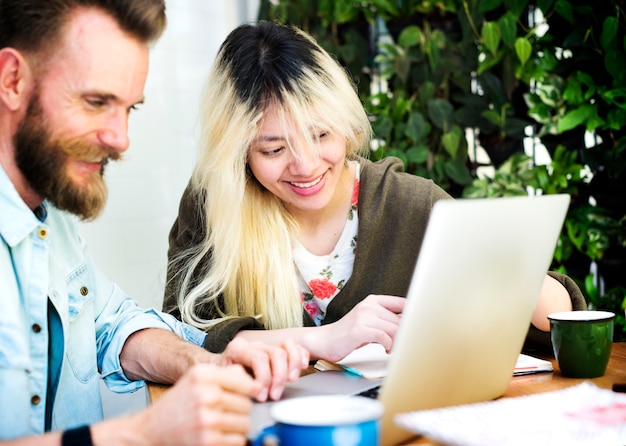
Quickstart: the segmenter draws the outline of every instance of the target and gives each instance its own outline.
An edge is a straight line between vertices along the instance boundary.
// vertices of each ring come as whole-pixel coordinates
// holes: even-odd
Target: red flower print
[[[327,279],[313,279],[308,284],[315,297],[322,299],[326,299],[332,297],[338,287]]]
[[[356,178],[354,186],[352,199],[351,204],[352,206],[356,206],[358,203],[358,198],[360,186],[360,181],[357,179]]]
[[[314,318],[318,315],[319,311],[319,307],[314,302],[304,303],[304,307],[308,314],[313,318]]]

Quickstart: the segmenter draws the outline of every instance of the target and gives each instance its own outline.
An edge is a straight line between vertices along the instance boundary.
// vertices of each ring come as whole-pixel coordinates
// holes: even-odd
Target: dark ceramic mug
[[[612,346],[615,313],[606,311],[571,311],[548,314],[550,322],[553,351],[562,375],[566,377],[579,378],[594,378],[604,375],[608,364]]]

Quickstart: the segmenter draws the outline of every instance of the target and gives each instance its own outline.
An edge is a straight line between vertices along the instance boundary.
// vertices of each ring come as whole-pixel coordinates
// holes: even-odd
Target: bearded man
[[[159,37],[165,26],[164,0],[0,0],[0,299],[0,439],[10,444],[72,445],[175,444],[245,444],[251,399],[279,398],[287,381],[296,379],[308,362],[308,353],[292,342],[278,347],[244,341],[231,343],[221,355],[204,350],[206,334],[155,310],[143,310],[98,269],[82,239],[77,234],[75,216],[87,220],[96,218],[106,202],[105,167],[110,160],[118,160],[129,147],[127,128],[129,113],[144,100],[143,91],[148,69],[149,45]],[[134,391],[149,382],[177,383],[164,398],[141,412],[126,417],[102,421],[99,382],[101,375],[112,391]]]

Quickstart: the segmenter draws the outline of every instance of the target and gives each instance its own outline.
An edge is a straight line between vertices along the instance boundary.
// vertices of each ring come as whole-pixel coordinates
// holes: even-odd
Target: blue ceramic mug
[[[357,396],[329,395],[321,395],[289,399],[274,404],[270,410],[270,414],[275,424],[264,429],[253,442],[254,446],[265,446],[274,445],[287,446],[291,445],[304,446],[378,446],[380,441],[380,426],[379,421],[383,411],[383,404],[376,400]]]

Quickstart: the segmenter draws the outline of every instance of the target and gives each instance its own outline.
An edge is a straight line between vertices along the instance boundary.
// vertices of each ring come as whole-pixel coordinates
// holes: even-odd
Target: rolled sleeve
[[[158,328],[167,330],[192,343],[201,347],[205,344],[206,333],[179,321],[172,316],[153,309],[141,310],[134,301],[126,299],[115,316],[115,323],[106,323],[102,338],[99,343],[103,348],[98,348],[98,362],[101,374],[108,388],[116,393],[132,392],[144,386],[146,381],[130,381],[124,373],[120,363],[120,354],[125,343],[129,336],[138,331],[148,328]]]

